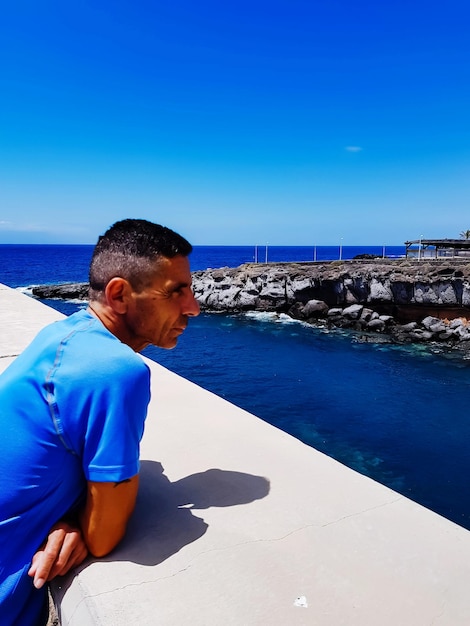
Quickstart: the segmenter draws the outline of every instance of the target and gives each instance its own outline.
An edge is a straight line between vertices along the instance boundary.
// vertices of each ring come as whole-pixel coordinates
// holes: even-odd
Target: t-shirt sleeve
[[[111,372],[105,385],[101,385],[99,393],[94,395],[87,423],[82,458],[83,471],[87,480],[98,482],[116,482],[128,479],[139,472],[139,450],[150,397],[150,373],[148,367],[142,362],[140,367],[134,370],[131,375],[127,372]]]
[[[62,329],[53,343],[54,352],[50,359],[52,366],[45,376],[44,396],[53,420],[53,426],[63,446],[80,461],[85,479],[96,482],[118,482],[134,476],[139,470],[139,449],[150,397],[150,369],[143,359],[104,328],[100,322],[84,313],[81,318],[68,317],[70,328]]]

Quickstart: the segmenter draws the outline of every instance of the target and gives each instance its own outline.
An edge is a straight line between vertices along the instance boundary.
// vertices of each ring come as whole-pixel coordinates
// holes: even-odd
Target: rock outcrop
[[[42,299],[65,299],[72,300],[70,299],[86,300],[88,297],[88,283],[63,283],[65,284],[45,285],[36,286],[32,287],[32,292],[35,297]]]
[[[398,341],[446,341],[452,344],[466,342],[470,339],[466,318],[470,316],[470,260],[405,260],[370,259],[320,263],[246,264],[236,268],[210,269],[193,273],[193,288],[202,310],[223,312],[266,311],[285,313],[296,319],[374,333],[386,333]],[[87,283],[77,283],[67,285],[52,285],[33,288],[33,294],[40,298],[87,298]]]
[[[452,261],[431,261],[385,260],[378,261],[351,261],[322,263],[246,264],[236,268],[224,268],[193,273],[194,291],[202,307],[207,310],[228,311],[239,311],[252,310],[288,312],[294,306],[297,311],[299,307],[313,301],[323,301],[328,307],[346,307],[356,304],[366,305],[376,309],[390,310],[396,314],[408,307],[414,309],[441,308],[445,310],[452,308],[470,308],[470,262]]]
[[[309,263],[291,263],[271,265],[248,264],[235,268],[225,268],[194,273],[193,281],[195,294],[203,310],[210,311],[241,312],[250,310],[284,312],[293,318],[310,323],[350,329],[366,333],[387,335],[390,340],[398,342],[426,342],[435,341],[470,350],[470,327],[466,324],[470,313],[470,261],[433,261],[383,260],[379,261],[350,261],[319,264]]]

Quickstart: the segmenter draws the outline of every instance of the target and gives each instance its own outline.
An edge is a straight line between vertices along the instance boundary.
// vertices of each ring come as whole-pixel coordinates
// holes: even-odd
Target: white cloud
[[[41,224],[29,222],[21,223],[17,223],[10,221],[4,220],[0,220],[0,228],[5,228],[10,231],[19,232],[46,232],[49,230],[47,226]]]
[[[359,146],[347,146],[346,145],[345,150],[349,152],[355,153],[359,152],[363,150],[363,148]]]

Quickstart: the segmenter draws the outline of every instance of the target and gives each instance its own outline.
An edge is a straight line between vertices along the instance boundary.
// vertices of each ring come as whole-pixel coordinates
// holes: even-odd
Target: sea
[[[401,346],[355,332],[310,326],[279,314],[249,313],[236,315],[204,313],[191,320],[176,349],[168,351],[153,347],[146,348],[145,355],[186,378],[219,395],[357,471],[385,485],[470,530],[470,453],[470,417],[468,407],[470,388],[470,362],[461,355],[434,344]],[[93,245],[0,245],[0,282],[30,294],[32,285],[86,281]],[[370,246],[354,247],[196,246],[190,258],[193,270],[222,267],[236,267],[244,262],[319,261],[349,259],[363,253],[399,258],[405,254],[405,246]],[[67,314],[77,311],[84,303],[47,300],[47,304]]]

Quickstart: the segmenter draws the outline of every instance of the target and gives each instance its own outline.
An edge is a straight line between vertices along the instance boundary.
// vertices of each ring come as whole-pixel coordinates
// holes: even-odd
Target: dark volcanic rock
[[[382,258],[378,255],[367,253],[361,253],[363,254],[359,254],[353,257],[353,260],[362,260],[360,259],[367,260]]]
[[[304,304],[310,301],[322,301],[329,307],[345,307],[355,304],[365,305],[369,308],[388,307],[388,313],[397,313],[394,307],[415,307],[425,318],[428,309],[446,309],[470,307],[470,265],[468,261],[448,260],[417,261],[402,259],[395,260],[377,259],[376,260],[336,261],[325,263],[246,264],[239,267],[195,272],[193,280],[195,294],[204,310],[238,311],[251,309],[256,310],[288,311],[297,302]]]
[[[253,310],[287,312],[291,317],[314,324],[321,323],[329,327],[339,327],[380,336],[387,336],[389,341],[404,342],[444,342],[448,345],[462,347],[464,342],[470,344],[470,335],[465,318],[470,316],[470,265],[468,261],[450,260],[419,261],[377,259],[321,263],[248,264],[236,268],[195,272],[193,276],[194,291],[202,310],[234,312]],[[447,321],[459,317],[464,318],[459,324]]]
[[[328,314],[328,306],[323,301],[315,300],[309,300],[305,305],[301,302],[295,302],[292,307],[288,310],[288,314],[295,319],[307,320],[323,318]]]
[[[35,297],[42,299],[77,299],[84,300],[88,299],[88,283],[66,283],[68,284],[52,285],[48,285],[36,286],[32,288],[32,292]]]
[[[470,333],[466,318],[470,318],[470,262],[456,259],[440,260],[375,259],[316,263],[245,264],[237,268],[211,269],[193,272],[193,289],[202,311],[239,312],[254,310],[287,313],[293,318],[316,323],[387,335],[394,341],[444,341],[448,344],[470,344]],[[39,298],[88,299],[88,286],[85,282],[61,285],[50,285],[33,288],[33,294]]]

